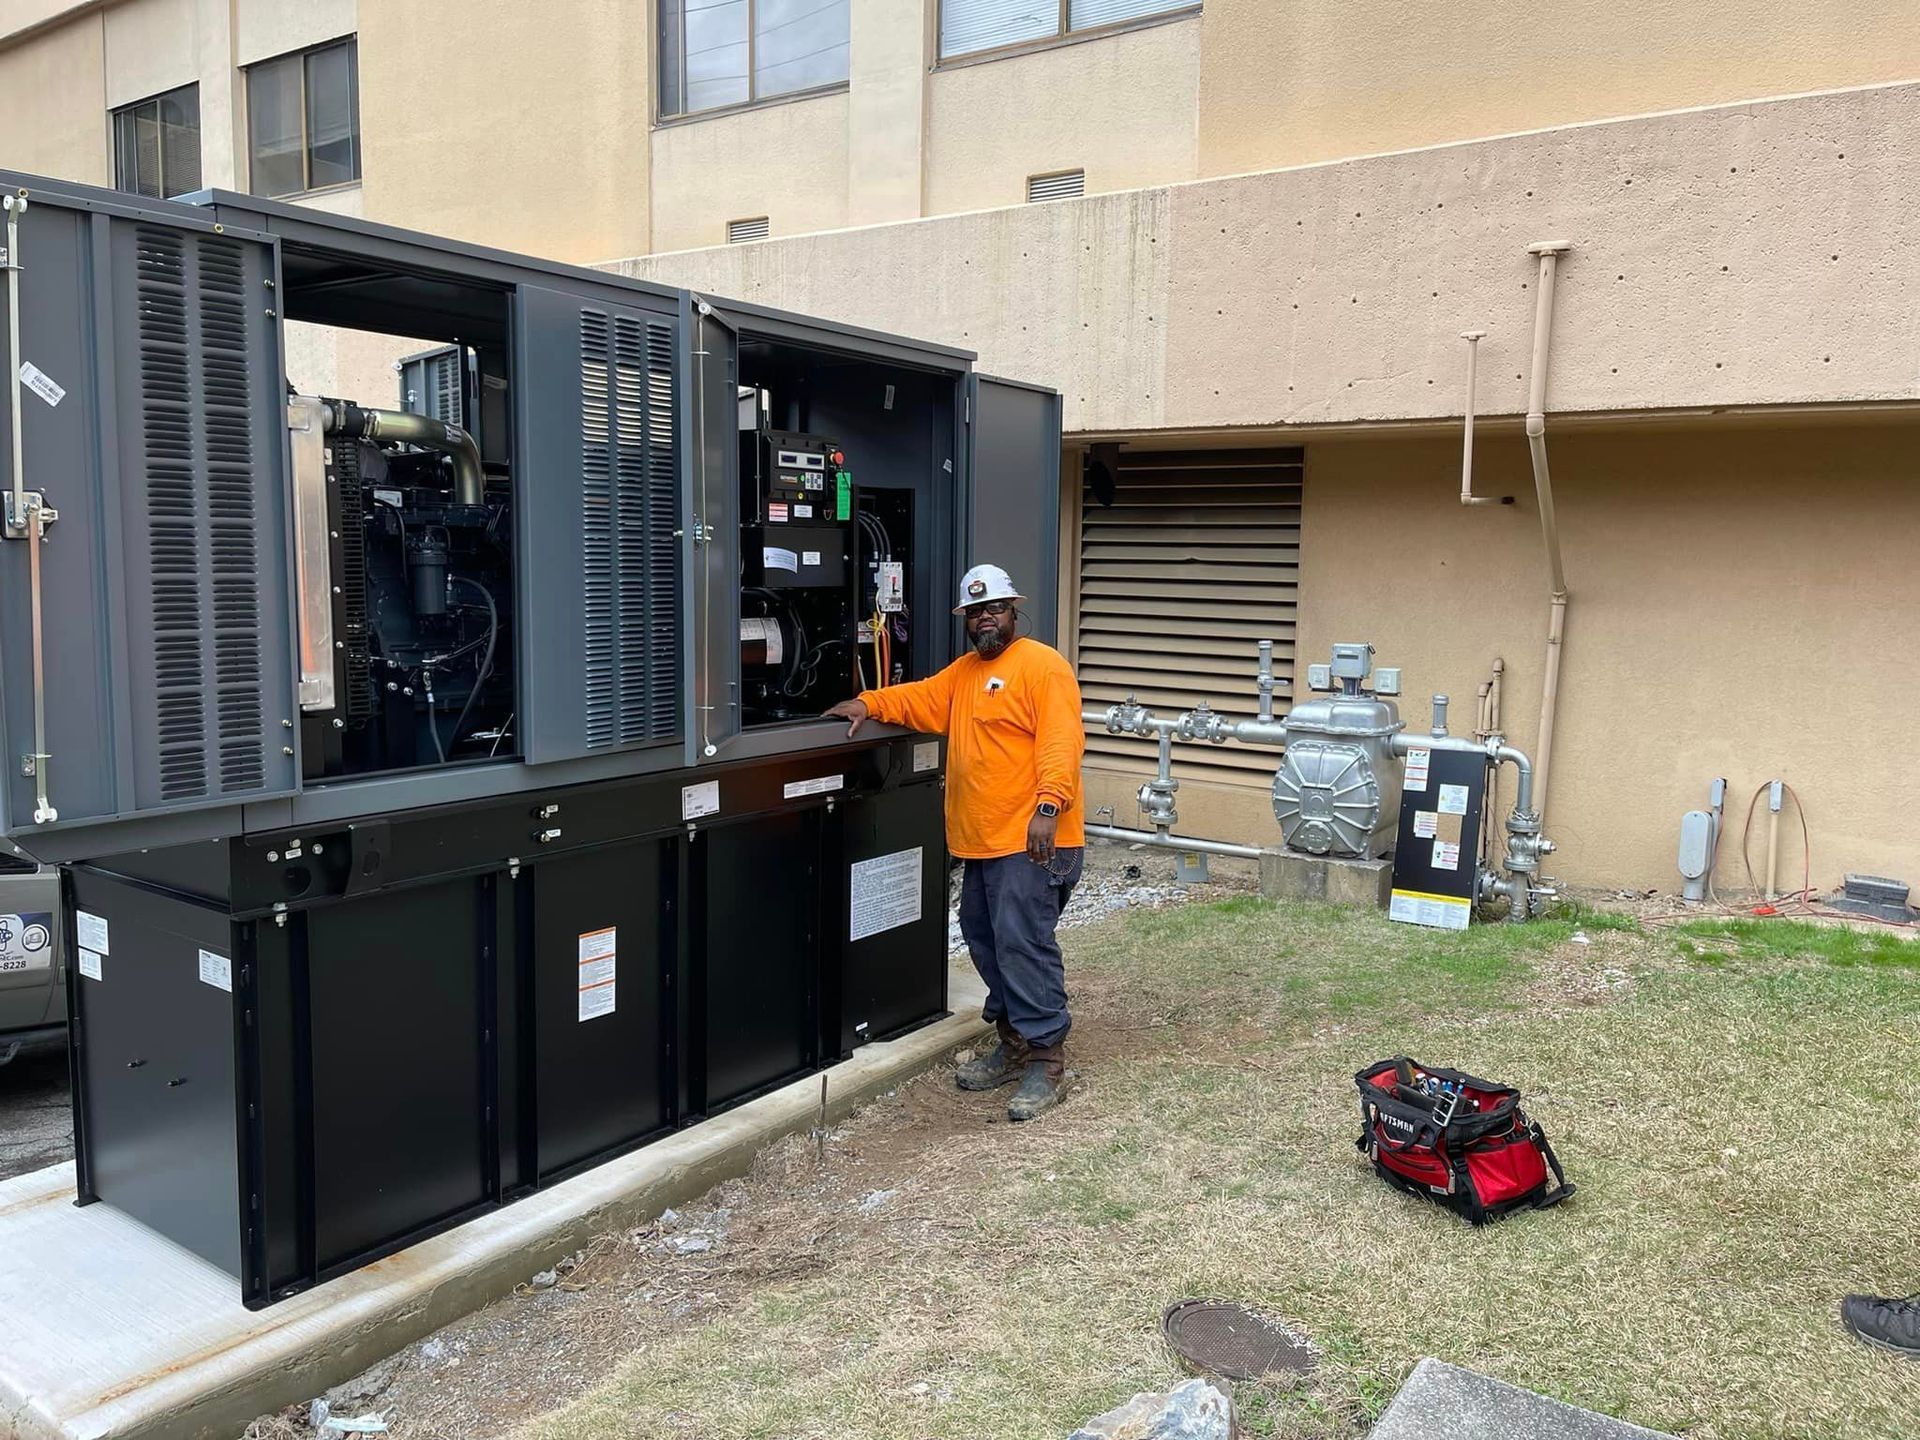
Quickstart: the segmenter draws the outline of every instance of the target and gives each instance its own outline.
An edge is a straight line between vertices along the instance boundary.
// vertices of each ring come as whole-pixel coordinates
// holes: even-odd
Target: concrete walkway
[[[748,1168],[759,1150],[816,1122],[821,1084],[815,1075],[266,1310],[249,1313],[238,1301],[238,1281],[103,1205],[76,1208],[71,1162],[0,1183],[0,1437],[29,1439],[230,1440],[258,1415],[316,1395],[430,1332],[487,1303],[605,1231],[644,1222]],[[978,1016],[984,992],[970,966],[953,969],[949,994],[954,1016],[895,1041],[867,1045],[829,1073],[829,1118],[837,1118],[985,1033]]]
[[[1371,1433],[1370,1440],[1671,1440],[1675,1437],[1581,1409],[1433,1358],[1422,1359]]]

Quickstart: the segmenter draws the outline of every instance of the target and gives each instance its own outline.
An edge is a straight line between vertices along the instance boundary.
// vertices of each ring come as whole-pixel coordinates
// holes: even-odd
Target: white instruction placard
[[[810,504],[794,503],[791,508],[791,513],[795,519],[812,519],[814,514],[814,507]]]
[[[1432,867],[1436,869],[1455,870],[1459,869],[1460,844],[1436,839],[1433,844],[1432,859]]]
[[[78,945],[103,954],[110,953],[108,921],[103,917],[83,911],[76,911],[76,940]]]
[[[1407,792],[1425,792],[1428,787],[1428,780],[1431,750],[1423,748],[1409,750],[1406,757],[1403,790]]]
[[[799,566],[798,556],[794,551],[779,547],[763,547],[763,567],[768,570],[780,570],[797,573]]]
[[[1442,783],[1438,790],[1438,810],[1443,813],[1458,815],[1467,814],[1468,787],[1464,785]]]
[[[51,407],[56,407],[65,396],[65,390],[30,361],[22,361],[19,372],[21,382]]]
[[[855,863],[851,867],[850,941],[856,941],[915,922],[921,917],[923,848],[917,847]]]
[[[578,1021],[582,1022],[614,1013],[616,1007],[617,950],[617,926],[579,934],[578,941]]]
[[[682,787],[682,820],[690,820],[720,813],[720,788],[718,780]]]
[[[78,953],[78,967],[82,976],[97,981],[103,980],[103,955],[93,950],[82,947]]]
[[[201,948],[198,952],[198,977],[201,982],[231,994],[232,988],[231,962],[229,958]]]
[[[822,552],[814,551],[803,551],[801,557],[802,565],[807,568],[815,568],[820,566],[822,562]]]
[[[912,769],[915,774],[935,770],[939,767],[940,759],[939,741],[935,740],[915,742],[913,750]]]
[[[1414,834],[1417,838],[1430,839],[1435,838],[1437,831],[1437,812],[1424,810],[1415,811],[1414,826]]]
[[[1437,928],[1460,930],[1468,929],[1470,905],[1467,899],[1394,889],[1391,896],[1389,914],[1391,920]]]
[[[790,799],[842,790],[844,784],[845,775],[832,775],[789,783],[783,786],[783,797]]]

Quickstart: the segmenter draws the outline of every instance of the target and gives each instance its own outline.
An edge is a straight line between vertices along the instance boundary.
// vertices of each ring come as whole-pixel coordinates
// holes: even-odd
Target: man
[[[1017,635],[1019,594],[1001,567],[980,564],[964,574],[954,613],[964,616],[969,652],[927,680],[867,692],[826,712],[850,721],[850,737],[868,717],[949,738],[945,814],[949,850],[965,862],[959,921],[972,958],[989,991],[982,1016],[996,1025],[1000,1042],[989,1054],[960,1067],[955,1079],[963,1090],[984,1090],[1019,1081],[1007,1111],[1011,1120],[1027,1121],[1058,1102],[1066,1082],[1064,1045],[1071,1023],[1055,926],[1082,871],[1084,839],[1079,770],[1085,746],[1078,687],[1070,666],[1059,653],[1036,639]]]

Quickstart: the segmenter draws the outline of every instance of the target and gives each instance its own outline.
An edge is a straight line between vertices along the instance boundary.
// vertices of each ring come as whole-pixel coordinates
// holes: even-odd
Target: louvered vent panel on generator
[[[610,315],[603,311],[583,308],[581,312],[582,490],[582,613],[587,746],[607,746],[615,741],[618,683],[614,639],[613,455]]]
[[[639,743],[672,735],[676,728],[678,641],[676,618],[677,548],[674,544],[676,479],[673,440],[672,326],[627,314],[584,309],[581,314],[582,396],[583,614],[587,745],[591,748]]]

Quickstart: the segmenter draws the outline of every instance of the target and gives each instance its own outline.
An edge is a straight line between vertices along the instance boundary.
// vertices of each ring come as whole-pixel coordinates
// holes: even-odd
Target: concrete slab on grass
[[[766,1145],[815,1124],[821,1083],[814,1075],[258,1313],[240,1305],[238,1281],[103,1204],[75,1208],[72,1162],[0,1183],[0,1436],[28,1440],[180,1440],[234,1436],[258,1415],[318,1394],[433,1330],[490,1302],[604,1231],[646,1221],[745,1170]],[[953,1016],[901,1038],[864,1047],[827,1073],[829,1117],[838,1118],[984,1033],[978,1014],[985,994],[970,966],[955,965],[948,990]]]
[[[1374,1428],[1369,1440],[1675,1440],[1672,1436],[1591,1412],[1429,1357],[1421,1361]]]

